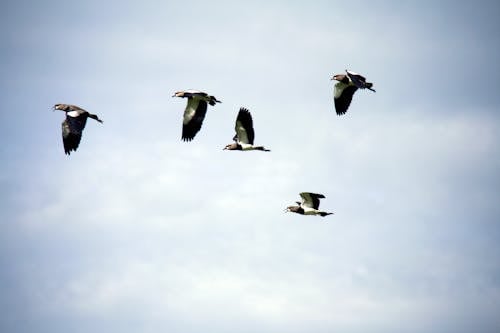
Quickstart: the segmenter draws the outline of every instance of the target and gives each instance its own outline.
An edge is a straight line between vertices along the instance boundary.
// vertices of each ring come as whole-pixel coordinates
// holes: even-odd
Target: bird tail
[[[266,152],[270,152],[270,150],[265,148],[266,147],[261,146],[257,146],[253,148],[256,150],[264,151]]]
[[[320,212],[319,215],[323,217],[325,217],[325,216],[333,214],[333,213],[324,212]]]
[[[373,84],[373,83],[367,82],[365,85],[367,89],[372,90],[370,91],[377,92],[372,88]]]
[[[216,97],[212,96],[209,96],[209,100],[210,98],[209,103],[212,107],[213,106],[217,103],[221,103],[221,101],[217,100]]]
[[[97,121],[101,123],[102,123],[104,122],[100,119],[99,119],[97,115],[93,114],[90,114],[89,112],[88,117],[89,117],[96,120]]]

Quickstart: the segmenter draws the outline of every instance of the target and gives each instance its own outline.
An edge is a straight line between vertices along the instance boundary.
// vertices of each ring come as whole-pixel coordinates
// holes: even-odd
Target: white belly
[[[303,207],[304,211],[304,215],[317,215],[318,211],[312,208],[307,207]]]
[[[254,146],[253,148],[253,145],[245,143],[241,143],[240,141],[240,145],[242,146],[242,150],[246,151],[251,150],[253,150]]]

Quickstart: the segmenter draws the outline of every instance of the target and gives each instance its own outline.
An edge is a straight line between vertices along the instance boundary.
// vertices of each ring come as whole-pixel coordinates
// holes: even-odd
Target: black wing
[[[372,83],[368,82],[366,82],[366,78],[363,76],[359,74],[352,72],[346,71],[348,76],[355,86],[361,89],[365,89],[365,88],[375,91],[375,90],[371,88],[373,85]]]
[[[188,107],[187,107],[184,115],[185,119],[183,123],[182,136],[182,141],[191,141],[199,131],[201,128],[206,114],[207,108],[207,103],[202,100],[198,100],[198,104],[193,114],[189,114],[188,108],[190,103],[194,102],[193,98],[189,98],[188,103]],[[188,119],[186,117],[190,117]]]
[[[254,132],[253,123],[252,117],[248,109],[244,108],[240,108],[236,121],[235,128],[236,134],[239,141],[249,144],[253,145],[254,141],[254,136],[255,136]]]
[[[334,98],[334,102],[337,115],[341,115],[345,114],[351,103],[354,94],[358,88],[355,86],[349,85],[351,86],[346,86],[338,97]]]
[[[359,88],[364,88],[366,82],[366,78],[363,76],[354,72],[346,71],[347,74],[351,81]]]
[[[62,125],[62,132],[63,142],[65,153],[69,155],[72,150],[75,151],[78,147],[81,140],[83,130],[86,124],[87,116],[84,114],[77,117],[67,116]]]

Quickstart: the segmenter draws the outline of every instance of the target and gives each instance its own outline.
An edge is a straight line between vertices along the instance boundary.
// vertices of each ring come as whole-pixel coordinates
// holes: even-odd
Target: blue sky
[[[1,3],[0,122],[0,326],[1,332],[312,332],[499,332],[500,295],[500,143],[499,22],[500,6],[495,2],[460,4],[452,2],[398,2],[376,1],[365,4],[341,1],[277,2],[63,1],[9,1]],[[173,92],[191,88],[206,91],[224,102],[208,110],[203,127],[192,143],[181,142],[181,121],[185,100],[171,98]],[[99,115],[104,124],[89,120],[78,152],[65,156],[60,133],[64,113],[50,111],[54,103],[72,103]],[[331,75],[347,68],[365,75],[378,92],[358,91],[347,114],[339,118],[333,110]],[[241,105],[252,111],[257,143],[272,149],[271,153],[221,151],[232,140],[236,114]],[[323,219],[282,212],[303,190],[325,194],[321,207],[336,214]]]

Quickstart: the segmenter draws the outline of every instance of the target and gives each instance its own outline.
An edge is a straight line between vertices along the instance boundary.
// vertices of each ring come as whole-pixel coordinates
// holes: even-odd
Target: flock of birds
[[[178,91],[172,97],[188,98],[183,117],[182,136],[182,141],[192,141],[201,128],[207,111],[207,104],[214,106],[222,101],[204,92],[194,90]],[[76,151],[81,141],[82,133],[89,117],[101,123],[104,122],[97,116],[75,105],[67,104],[54,104],[54,110],[60,110],[66,112],[66,117],[62,124],[62,135],[65,154],[70,155],[72,151]],[[369,82],[360,74],[347,70],[345,74],[334,75],[331,79],[337,81],[334,86],[334,102],[336,113],[341,116],[346,113],[351,103],[354,93],[359,89],[368,89],[374,92],[373,84]],[[271,151],[263,146],[254,146],[254,139],[255,135],[252,117],[248,109],[241,107],[238,113],[235,124],[236,135],[232,138],[234,142],[225,146],[224,150],[235,150],[246,151],[257,150],[267,152]],[[326,197],[321,194],[306,192],[300,192],[301,202],[297,201],[297,206],[288,206],[284,211],[305,215],[318,215],[323,217],[334,213],[319,210],[320,200]]]

